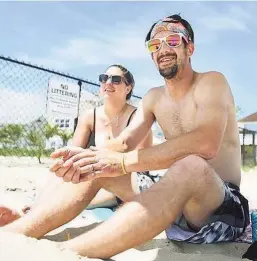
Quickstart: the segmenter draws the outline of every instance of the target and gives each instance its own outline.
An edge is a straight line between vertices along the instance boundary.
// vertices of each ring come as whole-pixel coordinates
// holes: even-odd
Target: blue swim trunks
[[[175,223],[169,226],[166,230],[167,238],[171,240],[203,244],[229,241],[233,241],[242,235],[250,221],[249,214],[249,208],[247,199],[240,193],[239,187],[228,182],[224,182],[225,194],[224,200],[221,206],[209,217],[204,226],[197,230],[193,228],[182,213],[176,220]],[[150,187],[161,178],[160,177],[152,176],[147,172],[138,172],[137,180],[140,191],[142,191]]]

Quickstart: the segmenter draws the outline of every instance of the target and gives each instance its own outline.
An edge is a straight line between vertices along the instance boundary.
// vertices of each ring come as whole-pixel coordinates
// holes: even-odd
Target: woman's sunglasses
[[[146,45],[150,53],[153,53],[159,51],[163,42],[165,42],[167,46],[172,47],[170,48],[175,48],[181,45],[182,41],[182,37],[188,44],[188,41],[186,37],[184,37],[184,35],[180,33],[173,33],[175,34],[171,34],[165,37],[159,38],[154,38],[146,42]]]
[[[120,84],[123,80],[127,85],[126,79],[124,77],[117,75],[112,75],[102,74],[99,76],[99,80],[101,83],[105,83],[109,80],[107,79],[110,79],[112,84]]]

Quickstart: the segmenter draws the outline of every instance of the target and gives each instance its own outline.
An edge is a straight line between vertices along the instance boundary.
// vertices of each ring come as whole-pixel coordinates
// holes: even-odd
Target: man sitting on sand
[[[81,209],[81,205],[87,205],[97,192],[103,188],[113,193],[126,202],[111,218],[94,229],[76,238],[64,242],[62,245],[88,257],[107,258],[152,239],[165,229],[168,239],[196,243],[209,243],[234,240],[242,234],[249,222],[248,202],[240,193],[239,189],[241,177],[240,145],[233,97],[228,82],[221,73],[215,72],[198,73],[192,70],[191,57],[194,52],[194,33],[189,23],[178,15],[173,15],[160,20],[152,26],[146,38],[146,43],[152,58],[165,82],[163,87],[153,88],[145,95],[131,124],[117,139],[110,143],[109,148],[116,143],[122,145],[123,153],[109,150],[83,150],[79,148],[63,148],[53,154],[55,158],[63,156],[65,163],[58,161],[51,169],[57,176],[69,181],[86,180],[88,186],[83,200],[79,199],[72,208]],[[66,220],[61,211],[61,199],[56,204],[56,212],[46,215],[47,206],[39,206],[20,219],[3,228],[7,231],[12,231],[39,238],[56,227],[62,225]],[[133,150],[148,132],[156,119],[163,131],[167,141],[151,148]],[[135,171],[153,170],[168,169],[159,182],[144,182]],[[51,200],[55,201],[55,195],[51,195]]]

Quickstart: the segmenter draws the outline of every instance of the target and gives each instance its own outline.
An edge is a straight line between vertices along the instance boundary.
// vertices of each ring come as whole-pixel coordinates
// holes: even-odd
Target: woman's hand
[[[89,149],[85,149],[78,147],[65,147],[60,149],[59,149],[52,153],[51,156],[53,159],[57,159],[55,163],[50,167],[50,171],[55,173],[56,176],[63,178],[64,181],[68,182],[70,181],[74,183],[79,183],[80,181],[80,176],[81,172],[79,166],[73,162],[77,161],[80,158],[81,160],[81,153],[84,159],[84,164],[89,163],[87,164],[94,163],[96,162],[94,161],[90,161],[90,159],[92,160],[95,154],[95,152],[94,152]],[[76,155],[79,155],[77,158],[77,160],[76,159]],[[90,171],[93,168],[91,167]]]
[[[84,162],[79,160],[74,164],[78,164],[80,166],[81,174],[81,180],[84,181],[91,180],[96,178],[105,177],[116,177],[122,175],[123,175],[122,164],[122,162],[124,154],[119,152],[116,152],[104,149],[100,150],[94,147],[91,147],[92,151],[96,152],[95,153],[94,160],[90,161],[95,163],[89,164],[87,162],[87,166],[83,166]]]
[[[124,154],[119,152],[116,152],[104,149],[99,150],[94,147],[90,147],[90,149],[84,149],[77,147],[66,147],[58,150],[52,153],[51,157],[56,158],[63,157],[55,163],[51,166],[50,171],[55,173],[56,176],[63,178],[64,181],[68,182],[77,183],[90,180],[97,178],[104,177],[115,177],[119,176],[123,174],[122,166],[122,162]]]

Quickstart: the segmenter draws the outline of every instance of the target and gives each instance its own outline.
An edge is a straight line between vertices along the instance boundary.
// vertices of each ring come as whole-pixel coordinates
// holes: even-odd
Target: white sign
[[[52,77],[49,81],[48,91],[47,108],[47,115],[49,116],[52,114],[64,115],[76,118],[78,113],[78,109],[79,97],[80,88],[78,84],[71,83],[67,82],[63,82],[53,78]]]
[[[47,106],[47,118],[49,122],[59,125],[61,127],[71,129],[74,124],[74,120],[78,115],[79,98],[80,92],[80,88],[78,84],[67,82],[61,81],[55,78],[51,78],[48,85]]]

